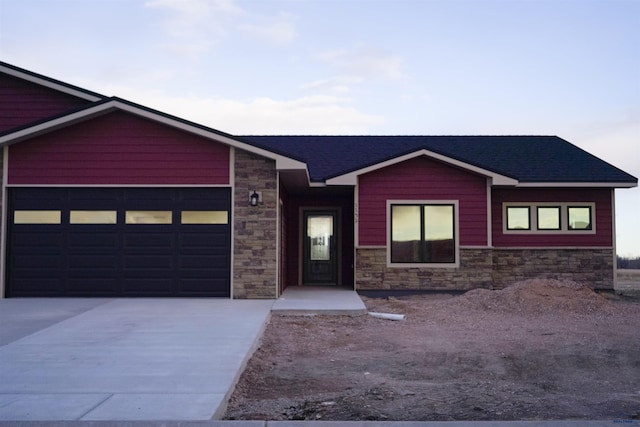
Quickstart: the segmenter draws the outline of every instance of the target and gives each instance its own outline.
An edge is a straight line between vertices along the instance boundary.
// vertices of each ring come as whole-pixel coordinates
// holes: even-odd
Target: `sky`
[[[557,135],[635,176],[640,174],[640,0],[0,0],[0,60],[108,96],[116,96],[233,134],[526,135]],[[640,188],[616,190],[617,252],[623,256],[640,256]]]

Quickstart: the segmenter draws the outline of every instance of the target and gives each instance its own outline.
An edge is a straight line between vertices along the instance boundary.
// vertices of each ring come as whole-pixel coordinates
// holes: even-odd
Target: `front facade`
[[[597,288],[612,289],[615,278],[614,189],[637,186],[637,179],[555,137],[359,137],[233,136],[116,98],[109,98],[0,62],[0,140],[2,159],[2,217],[0,243],[0,295],[4,297],[103,296],[277,298],[287,286],[341,286],[359,290],[465,290],[479,287],[500,288],[522,279],[536,277],[571,278]]]

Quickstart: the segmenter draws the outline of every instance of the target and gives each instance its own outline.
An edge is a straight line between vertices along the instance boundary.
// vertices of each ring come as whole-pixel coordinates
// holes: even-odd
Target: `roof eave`
[[[410,153],[400,156],[363,168],[330,178],[326,180],[326,185],[357,185],[358,176],[411,159],[421,156],[426,156],[443,162],[490,178],[492,185],[507,186],[516,186],[519,182],[517,179],[475,166],[429,150],[421,149]]]
[[[517,187],[534,188],[557,188],[561,187],[568,188],[566,187],[577,188],[633,188],[638,186],[638,182],[522,182],[516,185]]]

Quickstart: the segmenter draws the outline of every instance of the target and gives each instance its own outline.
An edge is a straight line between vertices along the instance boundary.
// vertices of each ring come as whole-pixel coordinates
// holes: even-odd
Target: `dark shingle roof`
[[[307,164],[312,181],[319,182],[400,156],[424,149],[443,155],[456,160],[525,182],[536,183],[638,183],[636,178],[556,136],[245,136],[240,139],[259,147],[303,161]]]

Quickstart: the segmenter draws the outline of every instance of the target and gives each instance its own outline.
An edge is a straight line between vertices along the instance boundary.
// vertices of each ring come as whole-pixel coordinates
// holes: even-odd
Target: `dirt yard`
[[[369,311],[406,314],[406,321],[393,321],[364,316],[273,317],[265,333],[262,345],[251,359],[230,400],[225,419],[296,420],[473,420],[582,419],[627,420],[640,418],[640,301],[609,295],[603,296],[575,283],[537,280],[520,283],[501,291],[475,290],[459,296],[438,295],[375,299],[364,298]]]

